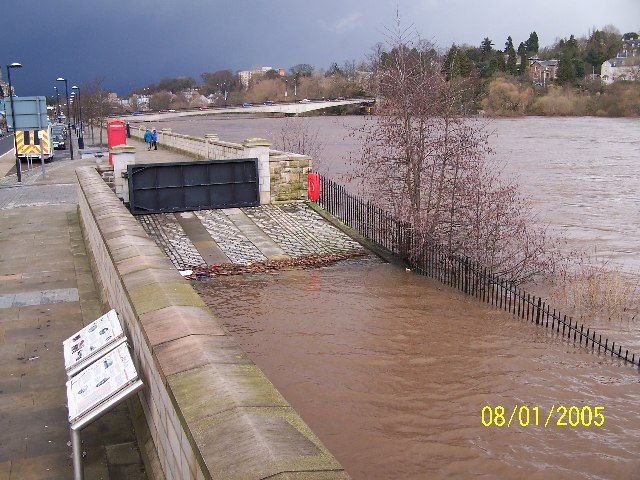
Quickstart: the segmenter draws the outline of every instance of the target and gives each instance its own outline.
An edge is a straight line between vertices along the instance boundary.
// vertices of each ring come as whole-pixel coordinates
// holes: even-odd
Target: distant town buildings
[[[635,81],[640,80],[640,39],[632,39],[622,38],[621,50],[616,57],[606,60],[601,67],[601,81],[605,84],[611,84],[616,81],[624,80]]]
[[[281,68],[275,69],[271,67],[256,67],[252,70],[240,71],[238,72],[238,76],[242,85],[245,89],[249,88],[250,82],[252,77],[257,76],[263,75],[267,72],[271,70],[275,70],[279,76],[285,76],[285,70]]]

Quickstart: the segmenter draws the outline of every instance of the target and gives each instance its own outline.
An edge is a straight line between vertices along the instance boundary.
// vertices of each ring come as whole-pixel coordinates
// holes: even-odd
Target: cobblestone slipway
[[[345,252],[362,248],[359,244],[329,223],[302,202],[282,205],[267,205],[243,208],[239,210],[281,249],[289,257],[295,258],[313,254]],[[230,263],[241,264],[265,260],[267,256],[245,235],[231,218],[228,211],[224,210],[206,210],[195,212],[197,217],[210,235],[212,239],[228,258]],[[178,269],[186,269],[193,266],[205,266],[205,262],[194,244],[185,233],[174,216],[179,214],[138,215],[139,220],[146,231],[166,253]]]

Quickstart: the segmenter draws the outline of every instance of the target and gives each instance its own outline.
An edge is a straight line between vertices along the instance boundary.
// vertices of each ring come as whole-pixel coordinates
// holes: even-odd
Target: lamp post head
[[[7,68],[20,68],[23,66],[19,63],[15,62],[8,65],[7,64]]]
[[[74,86],[71,87],[72,89],[79,90],[79,87],[74,85]]]
[[[65,81],[67,80],[61,77],[60,77],[55,80],[60,81]]]

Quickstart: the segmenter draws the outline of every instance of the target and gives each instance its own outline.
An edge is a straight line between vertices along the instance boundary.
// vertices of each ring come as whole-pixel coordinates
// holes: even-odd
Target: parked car
[[[210,108],[207,106],[203,106],[199,107],[199,110],[207,110]]]
[[[264,103],[264,105],[273,105],[276,103],[272,100],[266,100]]]
[[[241,105],[244,107],[252,107],[253,105],[253,104],[249,102],[245,102]]]
[[[163,109],[159,110],[159,113],[167,113],[170,111],[167,109]]]
[[[63,135],[54,133],[53,135],[52,133],[52,138],[53,148],[56,149],[66,149],[66,140],[64,136]]]
[[[54,124],[51,129],[52,141],[54,149],[66,149],[67,130],[64,124]]]
[[[310,103],[310,100],[306,98],[301,100],[300,99],[299,103]]]

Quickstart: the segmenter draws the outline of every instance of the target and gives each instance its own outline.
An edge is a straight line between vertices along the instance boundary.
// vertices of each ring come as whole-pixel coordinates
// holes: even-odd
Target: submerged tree
[[[321,157],[324,146],[319,136],[319,130],[313,127],[309,118],[301,117],[288,117],[282,120],[282,125],[279,131],[270,133],[270,136],[273,140],[273,149],[310,156],[317,161]]]
[[[445,246],[450,253],[461,253],[478,260],[488,267],[516,281],[522,281],[549,267],[553,259],[549,252],[548,238],[543,230],[533,231],[531,226],[531,213],[514,183],[505,182],[500,176],[498,166],[488,160],[490,152],[488,127],[484,121],[470,115],[471,106],[467,100],[468,80],[460,76],[448,81],[432,45],[415,38],[398,28],[389,43],[390,49],[379,52],[373,64],[379,90],[377,114],[373,122],[368,122],[355,134],[361,138],[363,147],[355,166],[356,175],[375,196],[371,200],[394,212],[394,216],[412,225],[414,242],[409,257],[418,257],[424,244],[435,243]]]

